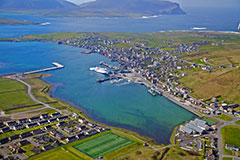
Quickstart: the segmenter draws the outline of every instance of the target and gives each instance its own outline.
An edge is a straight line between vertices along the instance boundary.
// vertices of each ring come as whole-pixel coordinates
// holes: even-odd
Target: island
[[[42,23],[40,22],[34,22],[19,20],[15,20],[11,19],[3,18],[0,17],[0,25],[37,25]]]
[[[22,0],[21,2],[17,0],[10,0],[8,1],[4,0],[0,0],[0,12],[5,13],[35,14],[51,17],[61,17],[65,16],[70,17],[134,17],[151,16],[166,15],[173,14],[178,15],[185,14],[178,3],[174,3],[169,1],[149,0],[114,0],[116,1],[108,0],[99,0],[78,5],[65,0],[34,0],[36,1],[28,0]]]
[[[109,80],[125,80],[129,82],[144,85],[149,88],[149,93],[153,96],[164,96],[180,106],[196,114],[197,118],[176,126],[170,139],[171,144],[167,145],[156,144],[152,139],[140,135],[134,132],[98,123],[91,120],[81,111],[63,101],[49,96],[52,86],[41,80],[45,76],[49,75],[34,72],[29,72],[6,75],[2,75],[0,80],[4,87],[0,87],[0,93],[8,93],[8,97],[1,99],[1,129],[0,142],[4,149],[9,150],[13,157],[19,156],[23,159],[57,159],[62,156],[66,159],[138,159],[142,157],[146,159],[207,159],[237,158],[239,153],[240,109],[239,89],[240,63],[239,59],[240,41],[240,35],[232,33],[212,32],[180,32],[168,32],[139,34],[129,33],[57,33],[25,36],[14,38],[2,38],[0,41],[19,42],[52,42],[61,45],[68,45],[87,49],[89,54],[100,54],[114,61],[119,63],[119,67],[103,62],[98,63],[103,68],[111,68],[116,71],[108,73],[109,79],[96,80],[96,83],[102,83]],[[17,92],[21,96],[13,101],[9,101]],[[59,64],[59,71],[65,66]]]

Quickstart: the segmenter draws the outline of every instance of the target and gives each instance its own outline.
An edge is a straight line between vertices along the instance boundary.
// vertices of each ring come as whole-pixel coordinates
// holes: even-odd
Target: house
[[[86,137],[83,133],[81,133],[77,135],[78,140],[79,139],[82,139]]]
[[[60,121],[65,120],[69,118],[68,116],[61,116],[63,117],[58,117],[57,120]]]
[[[19,142],[20,147],[21,146],[24,146],[28,144],[29,144],[31,143],[27,140],[23,140]]]
[[[32,128],[38,126],[38,124],[36,123],[29,123],[31,124],[27,124],[26,127],[27,128]]]
[[[31,123],[36,122],[41,120],[41,118],[39,117],[32,117],[34,118],[30,118],[29,120]]]
[[[11,152],[17,153],[21,153],[19,154],[26,152],[14,143],[11,143],[9,146],[9,148],[13,151]]]
[[[21,134],[20,135],[20,136],[22,139],[32,136],[32,133],[30,132],[26,132]]]
[[[54,118],[55,117],[61,116],[60,115],[60,113],[58,112],[54,113],[50,116]]]
[[[208,151],[207,156],[207,160],[216,160],[216,157],[214,151],[212,149]]]
[[[55,147],[61,146],[63,144],[58,140],[56,140],[52,145]]]
[[[87,133],[89,134],[87,135],[92,136],[98,133],[96,130],[92,130]]]
[[[17,135],[14,135],[10,137],[9,138],[10,141],[12,141],[20,138],[20,135],[16,134]]]
[[[20,124],[25,124],[29,122],[27,119],[28,118],[22,118],[24,119],[19,119],[18,122]]]
[[[74,130],[71,128],[66,127],[63,129],[67,132],[72,133]]]
[[[24,126],[21,124],[19,124],[15,126],[12,128],[15,130],[20,130],[24,129]]]
[[[58,122],[57,126],[60,127],[66,126],[68,124],[64,121],[59,123]]]
[[[4,127],[4,123],[2,122],[0,122],[0,128],[3,128]]]
[[[68,143],[70,143],[77,140],[76,136],[71,136],[73,137],[69,137],[66,139]]]
[[[235,116],[240,117],[240,112],[234,112],[234,114]]]
[[[78,114],[74,113],[73,113],[72,117],[75,118],[79,118]]]
[[[49,114],[43,114],[39,117],[42,119],[49,119],[50,118]]]
[[[63,134],[61,133],[57,133],[55,136],[56,139],[61,140],[65,138]]]
[[[88,126],[89,126],[93,128],[96,127],[96,124],[90,123],[89,121]]]
[[[12,127],[17,125],[19,124],[15,121],[11,121],[13,122],[6,122],[6,124],[8,127]]]
[[[39,122],[38,121],[38,125],[41,125],[39,126],[47,124],[50,122],[48,120],[44,120]]]
[[[77,120],[81,123],[83,123],[85,121],[82,119]]]
[[[43,128],[45,130],[49,130],[53,128],[51,127],[53,126],[50,125],[46,126]]]
[[[228,150],[230,150],[238,152],[239,151],[239,147],[231,145],[226,144],[225,148]]]
[[[30,132],[33,134],[34,135],[44,133],[41,129],[37,129]]]
[[[6,143],[10,141],[9,140],[8,138],[3,138],[5,139],[1,139],[0,142],[1,145]]]
[[[57,122],[57,118],[53,118],[48,120],[50,124],[51,123]]]
[[[46,151],[49,150],[53,149],[54,147],[51,145],[45,145],[47,146],[43,146],[42,149]]]
[[[8,127],[4,127],[6,128],[2,128],[0,131],[1,133],[5,133],[10,131],[10,128]]]

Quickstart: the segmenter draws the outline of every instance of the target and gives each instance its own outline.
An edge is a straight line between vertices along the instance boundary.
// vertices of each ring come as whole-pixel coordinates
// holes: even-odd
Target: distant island
[[[115,1],[109,0],[97,0],[93,2],[89,2],[79,5],[63,0],[37,0],[33,1],[29,0],[24,0],[20,1],[16,0],[0,0],[0,12],[5,13],[14,13],[35,14],[53,17],[73,16],[76,17],[132,17],[153,16],[165,14],[185,14],[185,12],[181,9],[179,4],[168,1],[152,0],[113,0]]]
[[[0,17],[0,25],[30,25],[41,24],[41,22],[34,22],[19,20],[15,20],[11,19],[3,18]]]

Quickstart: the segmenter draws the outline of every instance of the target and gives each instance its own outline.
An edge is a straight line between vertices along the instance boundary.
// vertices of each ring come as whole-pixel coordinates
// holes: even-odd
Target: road
[[[54,110],[55,110],[60,113],[62,114],[61,110],[55,109],[57,108],[52,107],[49,105],[36,99],[32,94],[31,92],[32,88],[31,85],[24,81],[20,79],[16,76],[8,76],[8,78],[10,78],[19,82],[25,85],[26,87],[27,85],[27,93],[30,98],[31,99],[35,102],[39,104],[41,104],[45,107],[43,107],[36,109],[26,111],[17,113],[10,114],[7,116],[13,116],[21,114],[25,114],[30,112],[42,110],[42,109],[47,108]]]
[[[227,155],[224,155],[224,149],[222,149],[226,146],[223,146],[223,141],[221,131],[222,128],[226,126],[231,125],[240,126],[240,125],[239,125],[235,123],[235,122],[239,119],[229,114],[226,114],[226,115],[231,117],[232,119],[232,121],[226,121],[219,119],[217,119],[222,125],[218,127],[217,133],[218,137],[218,147],[219,155],[219,159],[222,160],[223,157],[229,157],[237,159],[240,159],[239,157]]]

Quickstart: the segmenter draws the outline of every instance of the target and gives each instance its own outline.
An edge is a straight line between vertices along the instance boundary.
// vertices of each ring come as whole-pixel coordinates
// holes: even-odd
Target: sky
[[[225,7],[232,8],[240,8],[240,0],[170,0],[170,1],[179,3],[183,8],[186,7],[206,7],[204,8],[209,7],[220,7],[220,8],[224,7],[227,8]],[[67,0],[78,4],[80,4],[86,2],[93,1],[95,0]]]

